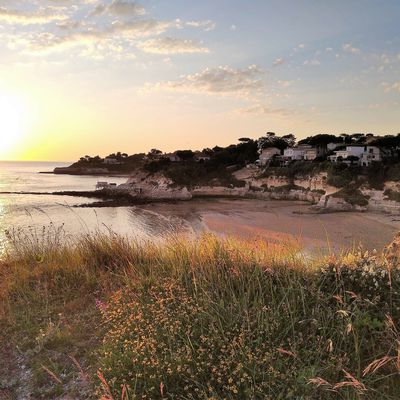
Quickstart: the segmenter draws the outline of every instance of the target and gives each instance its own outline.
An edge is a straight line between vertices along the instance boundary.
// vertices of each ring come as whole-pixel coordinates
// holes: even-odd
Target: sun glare
[[[0,158],[4,157],[8,157],[10,153],[21,141],[25,132],[26,110],[21,99],[14,95],[0,92]]]

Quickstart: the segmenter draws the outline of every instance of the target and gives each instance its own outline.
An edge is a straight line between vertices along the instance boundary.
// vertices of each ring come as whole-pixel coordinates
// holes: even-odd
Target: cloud
[[[308,60],[305,60],[303,63],[303,65],[307,65],[318,66],[322,63],[317,59],[312,59]]]
[[[185,23],[186,26],[190,27],[201,28],[205,30],[203,31],[209,31],[214,30],[216,26],[215,22],[214,22],[210,20],[207,20],[203,21],[189,21]]]
[[[361,52],[362,51],[358,48],[352,46],[352,44],[348,43],[344,44],[342,46],[343,51],[353,54],[360,54]]]
[[[164,82],[149,86],[153,89],[163,89],[217,95],[231,95],[241,97],[253,97],[261,94],[265,86],[262,78],[263,72],[259,67],[252,65],[243,69],[236,69],[226,66],[222,66],[214,68],[207,68],[196,74],[184,76],[181,80]]]
[[[97,6],[93,12],[93,15],[98,15],[107,14],[124,17],[140,16],[145,14],[146,12],[145,8],[139,4],[133,1],[123,0],[113,0],[110,5],[105,5],[101,4]]]
[[[278,59],[275,59],[272,65],[274,66],[278,66],[283,64],[285,63],[285,59],[281,58],[276,58]]]
[[[278,84],[282,87],[286,88],[292,85],[294,81],[292,80],[278,80]]]
[[[208,53],[209,49],[191,40],[177,39],[179,38],[164,37],[166,38],[162,38],[150,39],[146,41],[138,43],[138,46],[141,50],[148,53],[161,54],[172,54],[195,53]]]
[[[0,7],[0,20],[10,23],[18,23],[22,25],[45,24],[54,21],[58,21],[67,19],[68,15],[64,13],[59,13],[57,8],[51,7],[41,8],[33,12],[26,11],[13,9],[8,9],[4,7]]]
[[[285,109],[275,109],[268,106],[264,104],[255,104],[251,106],[243,108],[237,110],[238,113],[244,115],[253,115],[257,116],[268,115],[272,115],[284,117],[290,116],[294,114],[295,112],[291,110]]]
[[[93,26],[88,27],[82,31],[72,31],[66,34],[60,36],[47,32],[35,35],[30,42],[30,47],[34,50],[38,51],[61,50],[72,46],[87,45],[92,43],[101,42],[112,40],[132,40],[152,36],[157,36],[163,33],[168,29],[175,26],[175,22],[163,21],[148,19],[150,20],[118,21],[114,22],[111,26],[107,27],[102,30],[97,29]]]
[[[396,92],[400,92],[400,81],[398,81],[391,84],[385,82],[381,84],[384,88],[385,93]]]
[[[106,57],[113,53],[119,60],[125,53],[125,58],[131,59],[134,52],[139,48],[146,52],[157,54],[208,53],[209,49],[200,42],[187,39],[163,38],[157,38],[170,30],[181,30],[191,28],[207,31],[215,28],[215,23],[210,20],[191,21],[173,20],[162,20],[148,17],[145,8],[137,2],[132,0],[108,0],[107,2],[98,0],[50,0],[52,5],[44,7],[45,2],[41,0],[31,0],[30,9],[22,8],[14,10],[7,6],[0,6],[0,20],[6,20],[14,29],[0,32],[2,42],[11,50],[31,55],[42,55],[52,52],[70,51],[75,48],[79,55],[89,57],[96,53],[96,59],[100,57],[103,50]],[[5,3],[0,0],[0,4],[15,4],[13,0]],[[37,27],[23,27],[29,24],[37,24]]]

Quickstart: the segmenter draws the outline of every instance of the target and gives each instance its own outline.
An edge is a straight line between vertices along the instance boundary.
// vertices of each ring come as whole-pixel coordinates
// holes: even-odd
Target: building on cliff
[[[268,148],[261,149],[259,153],[259,158],[256,162],[257,165],[262,166],[266,166],[272,158],[276,157],[281,155],[281,150],[275,147],[266,147]]]
[[[335,151],[333,155],[329,156],[329,160],[333,162],[348,162],[352,163],[355,162],[361,166],[368,166],[375,162],[382,162],[384,158],[385,158],[391,155],[386,149],[381,148],[377,146],[355,145],[348,145],[344,150]]]
[[[313,161],[318,157],[322,156],[326,153],[326,149],[321,146],[312,146],[307,144],[303,144],[294,147],[290,147],[284,150],[284,159],[291,161],[298,161],[302,160]]]

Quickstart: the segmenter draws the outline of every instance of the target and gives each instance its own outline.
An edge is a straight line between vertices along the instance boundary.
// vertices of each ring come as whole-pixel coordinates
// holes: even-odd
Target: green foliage
[[[190,160],[194,158],[194,152],[191,150],[178,150],[177,152],[176,150],[176,155],[182,159],[183,160]]]
[[[334,135],[328,134],[319,134],[317,135],[311,136],[298,142],[300,143],[298,144],[308,144],[314,146],[325,146],[330,143],[339,143],[343,141],[343,139]]]
[[[317,163],[306,161],[295,161],[284,167],[275,167],[266,169],[261,176],[280,176],[290,178],[302,177],[311,176],[326,170],[328,163]]]
[[[386,179],[387,172],[387,168],[384,166],[380,164],[373,164],[367,168],[367,180],[369,185],[372,189],[381,190],[384,188],[384,183]]]
[[[384,195],[390,200],[391,200],[395,201],[400,202],[400,193],[391,189],[387,189],[384,191]]]
[[[347,202],[352,205],[357,205],[362,207],[368,205],[368,201],[369,197],[365,195],[361,192],[357,186],[353,185],[350,185],[333,194],[331,195],[334,197],[342,198]]]
[[[185,186],[189,188],[202,185],[209,186],[228,186],[243,187],[246,183],[243,181],[237,180],[225,166],[216,166],[212,163],[200,163],[193,161],[189,162],[171,163],[168,168],[163,170],[163,173],[177,185]]]
[[[341,188],[348,186],[351,183],[357,181],[359,176],[361,173],[361,168],[356,166],[350,166],[344,163],[330,163],[327,168],[328,175],[327,178],[327,183],[330,185]]]
[[[171,163],[170,159],[166,157],[163,157],[157,160],[151,161],[145,164],[144,167],[145,170],[151,173],[156,173],[165,170],[169,165],[170,167]]]

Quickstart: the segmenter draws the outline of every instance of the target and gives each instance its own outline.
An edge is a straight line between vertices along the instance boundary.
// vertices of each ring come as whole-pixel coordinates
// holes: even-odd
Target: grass
[[[0,322],[1,326],[0,359],[12,349],[15,361],[2,365],[6,374],[24,374],[14,364],[24,362],[29,373],[9,386],[0,380],[0,396],[6,389],[16,394],[24,383],[37,399],[54,399],[64,393],[78,399],[217,399],[398,399],[400,395],[400,301],[399,238],[383,254],[365,253],[358,249],[345,254],[312,260],[293,245],[276,245],[257,240],[247,242],[206,235],[194,241],[176,237],[162,244],[140,243],[111,234],[87,235],[75,240],[65,237],[60,240],[60,230],[38,232],[10,232],[11,248],[0,263]]]

